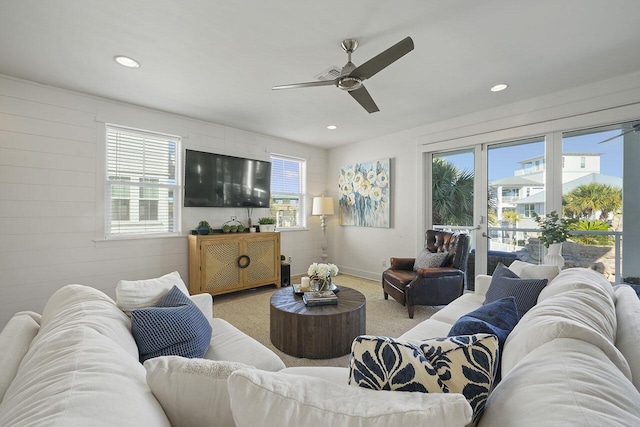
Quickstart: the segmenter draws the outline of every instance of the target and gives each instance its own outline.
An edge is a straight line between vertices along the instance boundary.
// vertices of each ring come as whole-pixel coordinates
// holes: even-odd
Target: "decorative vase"
[[[329,276],[325,277],[327,278],[322,278],[318,276],[312,276],[310,282],[311,289],[314,291],[318,291],[329,290],[331,289],[331,277]]]
[[[547,250],[547,253],[544,258],[544,263],[546,264],[557,265],[561,270],[566,262],[561,254],[562,246],[562,242],[559,243],[554,243],[550,244]]]

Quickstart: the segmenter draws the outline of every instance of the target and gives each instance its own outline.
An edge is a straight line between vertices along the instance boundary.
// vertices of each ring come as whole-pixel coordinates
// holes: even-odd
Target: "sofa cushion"
[[[607,293],[593,289],[577,289],[570,291],[564,292],[553,297],[546,299],[531,309],[519,322],[508,337],[503,352],[501,365],[503,376],[508,374],[528,353],[545,343],[560,338],[570,338],[584,341],[601,349],[622,372],[627,378],[631,378],[629,367],[626,361],[620,352],[614,345],[617,326],[616,314],[613,302]]]
[[[162,296],[176,285],[185,295],[189,295],[188,289],[182,280],[178,272],[175,271],[158,278],[132,281],[120,280],[116,286],[116,302],[119,308],[129,316],[132,310],[155,306]]]
[[[571,268],[564,270],[541,291],[538,297],[538,303],[558,294],[568,291],[579,289],[590,290],[590,289],[606,293],[611,299],[615,301],[614,291],[610,282],[601,274],[593,270],[582,268]]]
[[[107,295],[93,288],[77,285],[68,285],[57,291],[48,301],[43,312],[40,331],[34,339],[0,405],[0,426],[26,425],[79,426],[94,425],[136,427],[144,425],[169,426],[169,422],[161,406],[153,396],[146,382],[144,367],[139,363],[136,345],[130,331],[130,320]]]
[[[616,301],[615,305],[616,309],[617,328],[615,345],[625,358],[629,365],[631,371],[633,384],[640,390],[640,299],[634,297],[635,291],[628,286],[622,285],[615,288]]]
[[[268,372],[259,370],[241,369],[231,374],[228,380],[228,386],[234,419],[237,427],[252,427],[265,425],[265,420],[269,420],[269,426],[290,427],[319,425],[349,427],[382,427],[396,425],[427,425],[431,427],[439,427],[464,426],[471,421],[472,413],[470,405],[460,393],[401,393],[389,391],[377,391],[329,382],[322,379],[300,375]]]
[[[497,386],[490,395],[479,427],[509,427],[570,426],[640,426],[640,394],[633,385],[599,348],[581,340],[561,338],[543,344],[533,349]]]
[[[210,345],[206,352],[204,357],[208,359],[224,361],[233,361],[238,362],[264,370],[271,371],[278,371],[286,366],[278,355],[268,348],[253,338],[238,329],[225,320],[220,318],[213,318],[208,320],[212,328],[212,336]]]
[[[376,390],[417,391],[429,393],[462,393],[472,406],[475,420],[480,416],[492,385],[497,365],[498,341],[494,335],[486,334],[478,334],[444,338],[439,338],[416,342],[404,342],[385,337],[359,336],[353,341],[350,362],[349,384]]]
[[[485,304],[493,302],[505,297],[514,296],[519,317],[521,317],[536,304],[538,296],[541,291],[547,284],[547,279],[524,279],[520,278],[513,272],[503,264],[499,263],[493,274],[490,286],[486,293]]]
[[[190,358],[203,357],[209,346],[211,340],[212,330],[210,325],[206,318],[198,308],[178,287],[175,286],[159,300],[156,307],[133,310],[131,314],[131,331],[137,343],[141,362],[151,358],[161,356],[176,355]]]
[[[429,318],[432,319],[447,323],[451,326],[462,316],[474,310],[483,305],[486,297],[473,293],[465,293],[441,309]],[[422,337],[426,339],[430,337]]]
[[[0,333],[0,403],[10,384],[14,379],[21,361],[27,352],[33,339],[39,331],[41,315],[31,312],[19,312],[12,317]]]
[[[208,427],[214,425],[222,427],[235,427],[231,411],[229,395],[227,388],[227,380],[230,374],[239,369],[252,367],[239,363],[224,361],[216,361],[204,359],[190,359],[177,356],[163,356],[148,360],[144,364],[147,372],[146,377],[151,390],[162,406],[173,427]]]
[[[447,260],[448,256],[448,252],[431,252],[427,249],[423,249],[418,255],[415,260],[413,268],[413,271],[418,271],[419,268],[428,268],[441,267],[443,263]]]

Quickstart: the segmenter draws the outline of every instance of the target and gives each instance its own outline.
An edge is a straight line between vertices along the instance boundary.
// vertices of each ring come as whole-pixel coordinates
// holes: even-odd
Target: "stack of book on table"
[[[338,300],[336,295],[333,291],[314,291],[310,292],[305,292],[303,296],[303,301],[307,306],[330,305],[337,304]]]

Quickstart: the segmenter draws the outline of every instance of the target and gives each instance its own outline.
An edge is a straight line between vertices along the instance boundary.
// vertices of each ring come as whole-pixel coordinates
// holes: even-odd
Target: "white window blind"
[[[304,206],[305,182],[304,176],[305,172],[306,161],[303,159],[272,155],[270,159],[271,161],[271,214],[276,220],[276,227],[280,229],[287,228],[299,228],[305,226]]]
[[[106,171],[105,208],[105,225],[106,237],[176,234],[180,232],[179,210],[181,193],[178,180],[178,166],[177,156],[179,152],[180,137],[136,130],[107,124],[106,131],[107,165]]]

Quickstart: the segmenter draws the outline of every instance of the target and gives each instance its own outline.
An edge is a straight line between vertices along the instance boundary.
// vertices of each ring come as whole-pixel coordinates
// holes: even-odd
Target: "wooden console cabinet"
[[[275,284],[279,289],[281,285],[280,252],[280,233],[274,232],[264,233],[238,233],[203,235],[189,235],[189,290],[191,294],[206,293],[215,295],[271,284]]]

